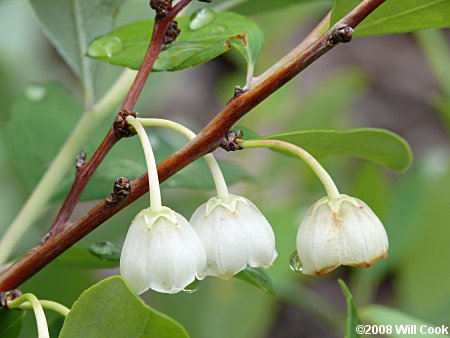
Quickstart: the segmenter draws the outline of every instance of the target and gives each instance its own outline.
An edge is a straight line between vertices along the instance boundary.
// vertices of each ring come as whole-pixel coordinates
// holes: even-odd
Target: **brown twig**
[[[89,180],[101,162],[114,145],[119,140],[112,127],[103,140],[101,144],[92,157],[87,163],[81,162],[77,158],[75,179],[67,196],[54,222],[46,236],[44,238],[43,242],[47,241],[49,237],[53,236],[61,231],[66,227],[80,197]]]
[[[151,40],[146,54],[136,77],[121,107],[121,110],[131,111],[133,108],[141,92],[159,54],[167,43],[172,42],[166,40],[166,35],[170,28],[174,18],[191,0],[181,0],[171,9],[166,12],[155,9],[157,13]],[[152,1],[150,3],[152,7],[157,8],[158,2],[163,3],[167,1]]]
[[[224,110],[203,129],[198,136],[183,148],[172,155],[158,165],[158,172],[161,183],[183,168],[202,156],[212,151],[219,145],[221,140],[235,122],[317,59],[328,51],[341,41],[345,41],[349,36],[347,27],[353,28],[358,24],[375,9],[382,4],[385,0],[365,0],[322,36],[313,42],[285,65],[277,70],[258,85],[229,101]],[[58,256],[105,221],[148,191],[148,184],[147,175],[144,175],[132,182],[133,189],[126,199],[112,203],[105,200],[100,203],[80,219],[62,232],[51,238],[40,247],[22,257],[8,269],[0,275],[0,290],[9,290],[15,288],[28,279]]]

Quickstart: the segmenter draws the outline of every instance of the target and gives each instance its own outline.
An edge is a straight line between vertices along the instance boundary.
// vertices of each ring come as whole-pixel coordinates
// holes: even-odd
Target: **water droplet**
[[[40,101],[45,97],[46,93],[46,88],[40,85],[28,85],[25,90],[25,94],[27,98],[31,101],[35,101],[36,102]]]
[[[296,271],[302,271],[302,264],[299,258],[297,251],[294,251],[291,255],[289,259],[289,263],[291,270]]]
[[[202,281],[196,279],[195,281],[185,287],[182,291],[186,293],[194,293],[198,290],[201,285]]]
[[[90,46],[88,50],[88,55],[92,57],[98,57],[96,58],[107,57],[111,57],[117,54],[122,51],[123,47],[123,42],[119,37],[115,36],[104,36],[94,41]]]
[[[204,27],[209,24],[213,21],[215,17],[215,13],[211,10],[206,8],[203,8],[193,13],[190,19],[189,28],[192,30],[197,30]]]

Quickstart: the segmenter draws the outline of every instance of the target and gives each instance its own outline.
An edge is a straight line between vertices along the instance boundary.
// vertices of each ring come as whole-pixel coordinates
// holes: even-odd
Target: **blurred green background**
[[[308,206],[325,194],[313,174],[299,161],[269,151],[251,150],[234,153],[216,152],[218,157],[227,162],[233,180],[239,180],[230,191],[250,198],[267,217],[275,230],[279,257],[269,271],[277,294],[273,296],[237,279],[226,281],[208,278],[194,294],[163,295],[148,291],[143,297],[152,306],[181,322],[194,338],[239,338],[342,337],[345,317],[345,301],[336,280],[341,277],[348,283],[358,306],[376,303],[391,306],[436,325],[449,324],[450,304],[450,223],[449,108],[450,80],[439,75],[450,71],[450,63],[438,63],[449,52],[449,32],[444,30],[357,39],[330,52],[256,108],[239,123],[261,134],[306,129],[377,127],[389,129],[403,136],[411,145],[415,161],[405,174],[397,174],[360,160],[337,157],[322,159],[341,191],[361,198],[373,208],[386,227],[390,242],[389,259],[377,262],[371,269],[341,268],[323,277],[311,277],[289,270],[289,256],[295,249],[295,237],[300,219]],[[48,82],[59,82],[78,100],[82,95],[77,79],[42,33],[31,7],[26,0],[2,0],[0,4],[0,173],[2,180],[0,199],[0,233],[12,221],[34,185],[16,172],[6,140],[5,122],[13,104],[25,91]],[[198,131],[217,114],[232,94],[234,86],[245,83],[245,65],[236,53],[231,53],[198,67],[177,72],[152,74],[136,108],[144,116],[171,118]],[[259,12],[250,16],[264,29],[266,46],[257,66],[257,73],[266,69],[298,43],[331,6],[326,0],[311,3],[292,5],[284,9]],[[62,267],[52,264],[22,286],[22,290],[35,293],[39,298],[56,300],[70,306],[84,289],[119,270],[86,270]],[[177,184],[168,182],[163,187],[163,201],[189,219],[193,211],[214,193],[208,190],[172,188],[173,184],[199,186],[193,177],[200,170],[207,170],[200,161],[195,170],[188,168]],[[147,203],[147,197],[142,199],[114,217],[84,239],[82,247],[105,239],[121,245],[131,220]],[[56,198],[54,203],[25,235],[15,253],[18,256],[33,247],[43,236],[58,211]],[[147,17],[150,12],[146,1],[127,0],[118,16],[117,26]],[[95,68],[95,93],[100,98],[122,69],[98,62]],[[172,133],[156,131],[160,141],[156,146],[159,160],[186,142]],[[35,336],[34,319],[29,313],[21,337]],[[122,172],[111,164],[103,174],[111,182]],[[75,212],[74,219],[88,210],[95,202],[82,202]],[[111,122],[107,121],[92,138],[100,141]],[[119,152],[138,147],[134,140],[128,142]],[[30,172],[41,164],[34,158],[28,163]],[[143,167],[135,168],[135,177],[144,171],[143,157],[137,152]],[[50,315],[51,320],[59,321],[56,316]],[[436,49],[432,41],[440,41]]]

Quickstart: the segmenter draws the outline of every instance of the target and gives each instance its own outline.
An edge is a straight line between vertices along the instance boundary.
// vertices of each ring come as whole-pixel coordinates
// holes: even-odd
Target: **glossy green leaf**
[[[66,319],[59,338],[65,338],[116,337],[135,337],[158,338],[188,338],[189,336],[185,329],[178,323],[169,317],[149,307],[135,294],[121,277],[113,276],[100,282],[85,291],[75,303]]]
[[[252,66],[263,48],[264,42],[264,34],[256,23],[238,14],[229,12],[217,13],[204,9],[199,12],[194,13],[192,18],[184,17],[177,18],[178,26],[182,31],[175,41],[164,51],[159,56],[153,68],[158,71],[172,71],[195,66],[208,61],[226,52],[232,47],[236,48]],[[117,65],[125,66],[135,69],[139,68],[146,51],[153,28],[153,21],[141,21],[118,28],[94,41],[89,47],[88,56]],[[203,19],[196,19],[203,14]],[[209,17],[206,13],[211,13]]]
[[[271,294],[275,293],[271,279],[263,269],[254,268],[247,266],[244,270],[235,275],[235,277],[255,286],[259,288],[265,292]]]
[[[6,310],[0,307],[0,337],[5,338],[15,338],[19,336],[22,326],[23,319],[27,311],[21,310]]]
[[[91,253],[88,249],[78,246],[73,246],[57,258],[54,262],[54,266],[59,268],[82,269],[98,269],[113,268],[118,266],[118,259],[109,259],[100,257]],[[119,254],[119,260],[120,258],[120,252]]]
[[[356,338],[361,336],[356,332],[356,327],[360,324],[360,320],[358,314],[358,312],[351,293],[349,289],[345,283],[342,279],[338,279],[338,282],[344,295],[346,299],[347,307],[346,330],[345,338]]]
[[[392,333],[386,333],[385,336],[390,337],[406,338],[411,336],[411,334],[407,332],[403,332],[400,330],[402,326],[406,329],[408,324],[410,328],[417,328],[417,334],[421,336],[420,333],[421,326],[430,327],[434,327],[436,326],[409,315],[396,309],[391,308],[379,305],[371,305],[361,310],[361,316],[363,320],[371,323],[372,324],[385,326],[389,325],[393,328]],[[443,334],[434,334],[430,333],[422,336],[425,337],[429,337],[434,338],[443,337]]]
[[[276,1],[270,0],[245,0],[243,1],[223,0],[221,1],[213,1],[213,6],[219,10],[222,8],[226,8],[227,10],[232,9],[233,11],[247,15],[253,15],[257,13],[269,11],[280,10],[285,9],[293,5],[298,5],[304,3],[314,1],[312,0],[280,0]],[[323,0],[323,2],[332,2],[327,0]]]
[[[29,0],[32,6],[46,35],[64,59],[77,74],[82,74],[82,67],[88,67],[89,59],[85,57],[89,42],[98,36],[106,33],[112,28],[114,21],[123,0]]]
[[[412,160],[412,156],[410,148],[407,142],[402,138],[396,134],[384,129],[368,128],[358,128],[360,129],[338,130],[310,130],[270,135],[262,137],[262,139],[275,139],[284,141],[298,145],[316,157],[322,157],[332,155],[342,155],[360,158],[372,161],[389,169],[401,172],[405,171],[410,165]]]
[[[355,36],[361,36],[400,33],[429,28],[439,28],[450,27],[450,2],[447,0],[397,0],[393,1],[386,1],[357,26],[355,30]],[[331,19],[332,25],[349,12],[361,2],[360,0],[334,0]]]

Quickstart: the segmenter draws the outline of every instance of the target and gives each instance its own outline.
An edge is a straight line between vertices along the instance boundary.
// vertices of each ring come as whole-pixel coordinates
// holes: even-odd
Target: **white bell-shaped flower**
[[[127,234],[123,247],[120,262],[120,270],[122,275],[130,284],[139,295],[150,288],[156,291],[166,293],[175,293],[182,290],[197,278],[202,279],[201,274],[204,270],[206,265],[206,253],[203,245],[193,228],[183,216],[166,207],[159,211],[153,211],[149,208],[141,211],[134,219]]]
[[[244,197],[230,195],[224,198],[214,197],[199,207],[194,213],[190,221],[205,246],[207,257],[207,266],[204,274],[227,279],[244,269],[248,265],[252,267],[270,267],[277,256],[275,248],[275,238],[272,228],[264,216],[254,204]]]
[[[381,222],[371,209],[362,201],[356,198],[341,194],[338,198],[330,199],[326,197],[321,199],[308,209],[299,229],[297,237],[297,250],[303,273],[310,275],[323,275],[342,265],[368,267],[375,263],[378,259],[387,257],[388,245],[388,240],[386,232]]]

